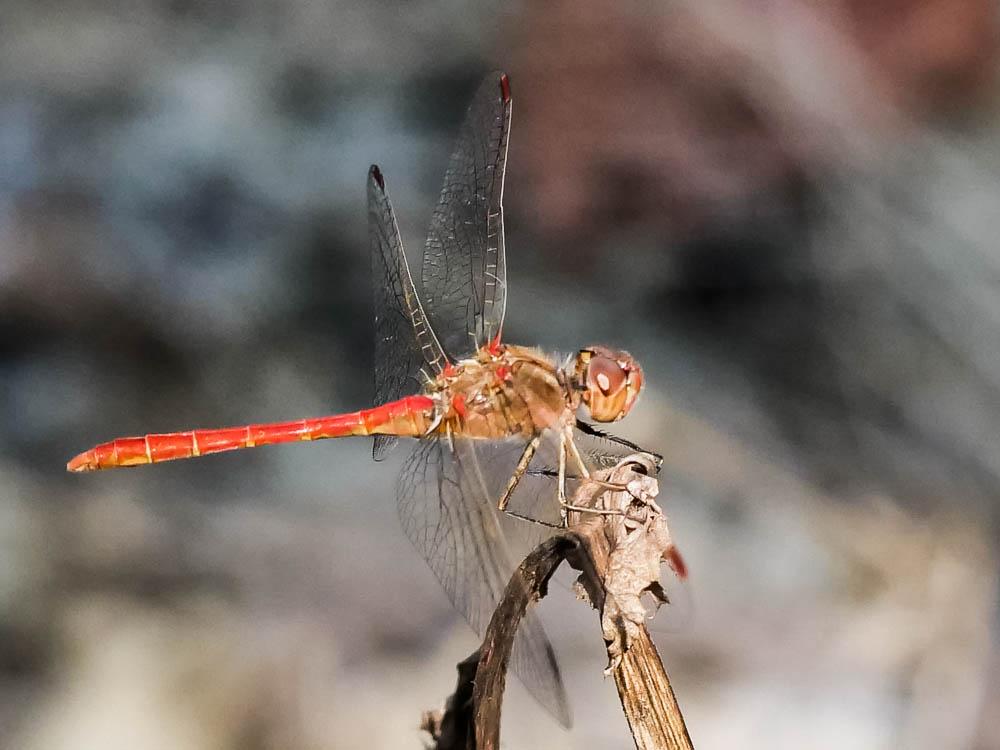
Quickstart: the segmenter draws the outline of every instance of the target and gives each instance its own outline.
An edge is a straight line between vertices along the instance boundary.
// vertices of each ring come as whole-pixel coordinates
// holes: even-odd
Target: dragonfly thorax
[[[574,385],[580,391],[583,404],[587,407],[593,419],[598,422],[612,422],[623,418],[630,410],[638,397],[643,382],[642,369],[631,355],[624,351],[617,351],[601,346],[591,346],[580,351],[577,356],[574,377]]]
[[[564,372],[553,360],[537,349],[512,345],[504,345],[480,349],[473,358],[458,361],[444,370],[429,386],[428,393],[438,406],[440,418],[435,421],[434,429],[475,438],[496,439],[516,435],[532,437],[547,429],[570,421],[581,402],[581,394],[572,384],[572,374]]]

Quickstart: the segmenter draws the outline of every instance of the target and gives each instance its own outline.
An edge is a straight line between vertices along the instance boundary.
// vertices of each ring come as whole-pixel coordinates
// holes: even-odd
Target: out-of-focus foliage
[[[3,0],[0,16],[0,746],[24,748],[419,747],[418,712],[441,701],[472,639],[397,528],[391,501],[394,465],[373,465],[361,441],[289,446],[107,475],[66,477],[61,467],[73,453],[116,435],[297,417],[356,408],[370,400],[371,316],[363,179],[371,161],[381,164],[415,259],[467,96],[490,67],[510,71],[515,99],[507,193],[510,339],[565,351],[597,340],[628,348],[644,363],[649,389],[619,433],[666,453],[663,499],[693,573],[691,621],[660,644],[698,747],[1000,748],[999,571],[1000,435],[1000,126],[997,121],[998,9],[988,0],[689,1],[633,4],[527,3],[510,10],[462,3],[162,2],[61,4]],[[566,736],[514,687],[507,738],[512,745],[618,747],[629,741],[602,667],[598,619],[559,591],[543,605],[568,677],[578,728]]]

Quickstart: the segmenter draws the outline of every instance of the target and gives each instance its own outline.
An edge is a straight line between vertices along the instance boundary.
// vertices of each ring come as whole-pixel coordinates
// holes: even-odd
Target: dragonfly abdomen
[[[417,437],[425,434],[433,419],[435,402],[427,396],[411,396],[370,409],[350,413],[278,423],[242,426],[230,428],[197,430],[121,438],[97,446],[73,458],[67,465],[68,470],[78,472],[142,465],[265,445],[351,436],[382,434]]]

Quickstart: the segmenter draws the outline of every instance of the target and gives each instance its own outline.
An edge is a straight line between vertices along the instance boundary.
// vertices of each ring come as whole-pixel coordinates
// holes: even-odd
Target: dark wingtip
[[[370,168],[369,173],[370,177],[375,180],[380,189],[384,191],[385,188],[383,175],[377,165],[373,164]]]
[[[511,99],[511,91],[509,78],[505,72],[500,77],[500,88],[502,100],[504,104],[509,103]]]

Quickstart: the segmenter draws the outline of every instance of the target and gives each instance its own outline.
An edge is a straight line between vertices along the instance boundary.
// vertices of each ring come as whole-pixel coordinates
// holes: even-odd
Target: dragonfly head
[[[598,422],[611,422],[619,420],[629,412],[635,402],[642,387],[643,377],[641,368],[631,355],[623,351],[615,351],[602,346],[591,346],[580,351],[577,357],[576,370],[577,387],[582,391],[582,400],[589,410],[592,418]]]

